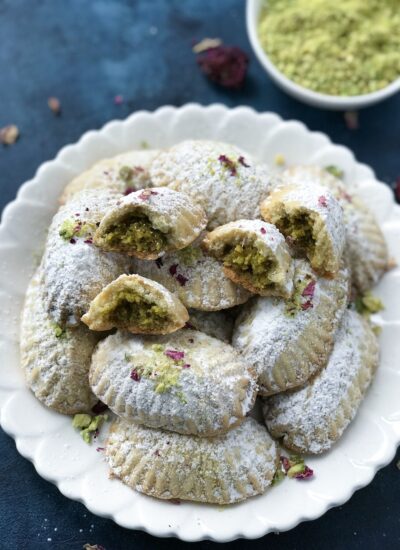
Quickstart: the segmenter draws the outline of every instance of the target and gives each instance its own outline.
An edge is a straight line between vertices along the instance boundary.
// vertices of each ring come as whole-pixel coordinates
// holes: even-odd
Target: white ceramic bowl
[[[400,269],[394,269],[384,277],[374,292],[382,299],[387,307],[378,318],[383,327],[381,338],[381,363],[375,380],[354,421],[333,449],[322,456],[306,459],[315,472],[315,478],[305,482],[286,480],[262,495],[233,506],[220,507],[184,502],[178,506],[137,493],[115,479],[109,479],[105,462],[96,448],[100,442],[88,447],[72,427],[71,418],[56,413],[44,407],[25,386],[19,362],[19,318],[28,281],[40,257],[49,223],[58,206],[58,197],[67,182],[97,161],[140,146],[143,139],[155,148],[166,147],[185,139],[213,139],[234,143],[262,161],[272,164],[277,153],[284,155],[288,164],[305,162],[322,166],[337,165],[345,172],[346,182],[354,184],[381,224],[395,261],[400,262],[400,210],[387,186],[376,181],[372,169],[358,162],[347,148],[332,144],[327,136],[309,130],[299,122],[283,120],[274,113],[258,113],[247,107],[229,109],[221,105],[202,106],[189,104],[181,108],[163,107],[153,112],[138,111],[125,120],[112,121],[99,130],[85,133],[77,143],[64,147],[53,160],[42,165],[33,179],[21,187],[15,200],[6,207],[2,216],[0,231],[0,419],[3,429],[15,438],[18,451],[32,462],[41,476],[57,485],[61,492],[68,497],[83,502],[92,513],[110,518],[123,527],[144,530],[156,536],[176,536],[187,541],[206,539],[224,542],[239,538],[257,538],[267,533],[290,529],[302,521],[317,518],[330,508],[348,501],[355,490],[368,484],[377,470],[391,460],[400,441],[400,367],[397,359],[400,353]]]
[[[262,7],[267,0],[247,0],[246,13],[246,23],[248,36],[253,50],[261,64],[274,82],[291,96],[303,102],[316,107],[334,110],[357,110],[372,105],[381,101],[396,93],[400,90],[400,78],[399,78],[383,89],[371,93],[354,96],[337,96],[324,94],[313,91],[295,83],[282,73],[271,61],[261,45],[259,40],[257,28],[260,12]]]

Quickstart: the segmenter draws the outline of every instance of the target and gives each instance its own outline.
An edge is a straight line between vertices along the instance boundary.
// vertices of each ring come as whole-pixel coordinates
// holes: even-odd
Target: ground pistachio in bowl
[[[400,77],[400,5],[398,0],[339,0],[332,2],[325,0],[268,0],[259,14],[258,33],[261,45],[271,61],[284,75],[297,84],[319,93],[336,96],[355,96],[367,94],[383,89]]]

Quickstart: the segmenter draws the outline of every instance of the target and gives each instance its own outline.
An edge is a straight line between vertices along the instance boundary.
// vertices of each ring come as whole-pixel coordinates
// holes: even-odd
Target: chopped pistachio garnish
[[[74,428],[87,428],[90,424],[92,419],[91,415],[82,413],[79,413],[74,415],[73,419],[72,424]]]
[[[329,165],[324,168],[324,170],[339,179],[343,179],[344,175],[344,171],[342,169],[335,165]]]
[[[181,263],[188,267],[194,266],[198,260],[202,257],[202,252],[200,247],[189,246],[180,250],[177,254],[179,259]]]
[[[275,485],[282,481],[286,477],[284,472],[281,468],[280,466],[279,466],[275,473],[274,477],[272,481],[272,485]]]
[[[150,147],[149,143],[145,140],[142,140],[140,143],[140,147],[143,149],[149,149]]]
[[[133,173],[134,173],[132,168],[128,166],[124,165],[126,166],[122,166],[119,171],[119,176],[124,182],[128,183],[132,179]]]
[[[364,295],[357,297],[354,303],[356,311],[362,315],[368,317],[372,314],[376,313],[384,309],[384,305],[380,299],[372,294],[369,290]]]
[[[92,437],[100,429],[104,422],[108,420],[108,415],[102,414],[94,416],[87,414],[79,413],[74,416],[72,424],[74,428],[80,429],[80,434],[84,441],[89,444],[91,443]]]
[[[52,328],[56,337],[57,338],[61,338],[65,335],[65,331],[61,326],[54,322],[52,322],[51,325]]]
[[[60,227],[59,231],[59,235],[65,240],[70,241],[74,237],[85,237],[89,235],[96,229],[94,225],[86,222],[82,222],[78,219],[69,218],[63,221]]]

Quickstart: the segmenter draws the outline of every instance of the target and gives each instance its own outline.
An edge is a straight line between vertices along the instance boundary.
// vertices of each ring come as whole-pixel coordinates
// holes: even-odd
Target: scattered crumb
[[[48,106],[49,108],[56,116],[60,114],[61,112],[61,104],[58,98],[54,97],[49,97],[48,100]]]
[[[11,145],[15,143],[18,139],[20,134],[17,126],[13,124],[4,127],[0,129],[0,143],[4,144],[5,145]]]
[[[121,105],[124,101],[124,99],[122,95],[119,94],[114,97],[114,104],[117,105]]]
[[[276,154],[274,158],[274,163],[278,166],[284,166],[286,162],[286,161],[285,157],[281,154]]]
[[[142,149],[150,149],[150,146],[148,142],[144,140],[143,139],[140,143],[141,150]]]
[[[150,26],[149,30],[149,34],[153,36],[157,35],[158,33],[158,28],[155,26]]]
[[[214,48],[219,46],[222,44],[222,40],[218,38],[204,38],[193,46],[192,51],[197,54],[207,50],[211,48]]]

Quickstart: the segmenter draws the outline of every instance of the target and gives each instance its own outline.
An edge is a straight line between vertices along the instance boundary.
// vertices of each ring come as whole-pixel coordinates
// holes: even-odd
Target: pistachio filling
[[[157,229],[153,228],[149,220],[145,215],[137,214],[132,215],[130,214],[118,223],[111,226],[107,231],[104,236],[105,241],[109,246],[124,250],[135,250],[139,252],[143,252],[156,253],[164,249],[167,241],[166,235]]]
[[[259,288],[266,288],[274,285],[270,278],[271,272],[275,266],[275,262],[260,252],[254,244],[237,244],[231,246],[225,251],[222,259],[225,266],[231,268],[237,272],[248,275],[253,285]]]
[[[302,253],[306,253],[310,256],[313,256],[315,249],[315,241],[313,237],[313,221],[307,213],[304,212],[300,212],[293,215],[285,214],[272,222],[276,225],[280,232],[289,240],[290,240],[292,245]]]
[[[109,321],[116,324],[121,327],[135,326],[144,329],[161,329],[165,326],[169,318],[168,312],[162,307],[151,301],[148,301],[142,296],[132,290],[121,290],[113,296],[101,310],[101,314]]]

